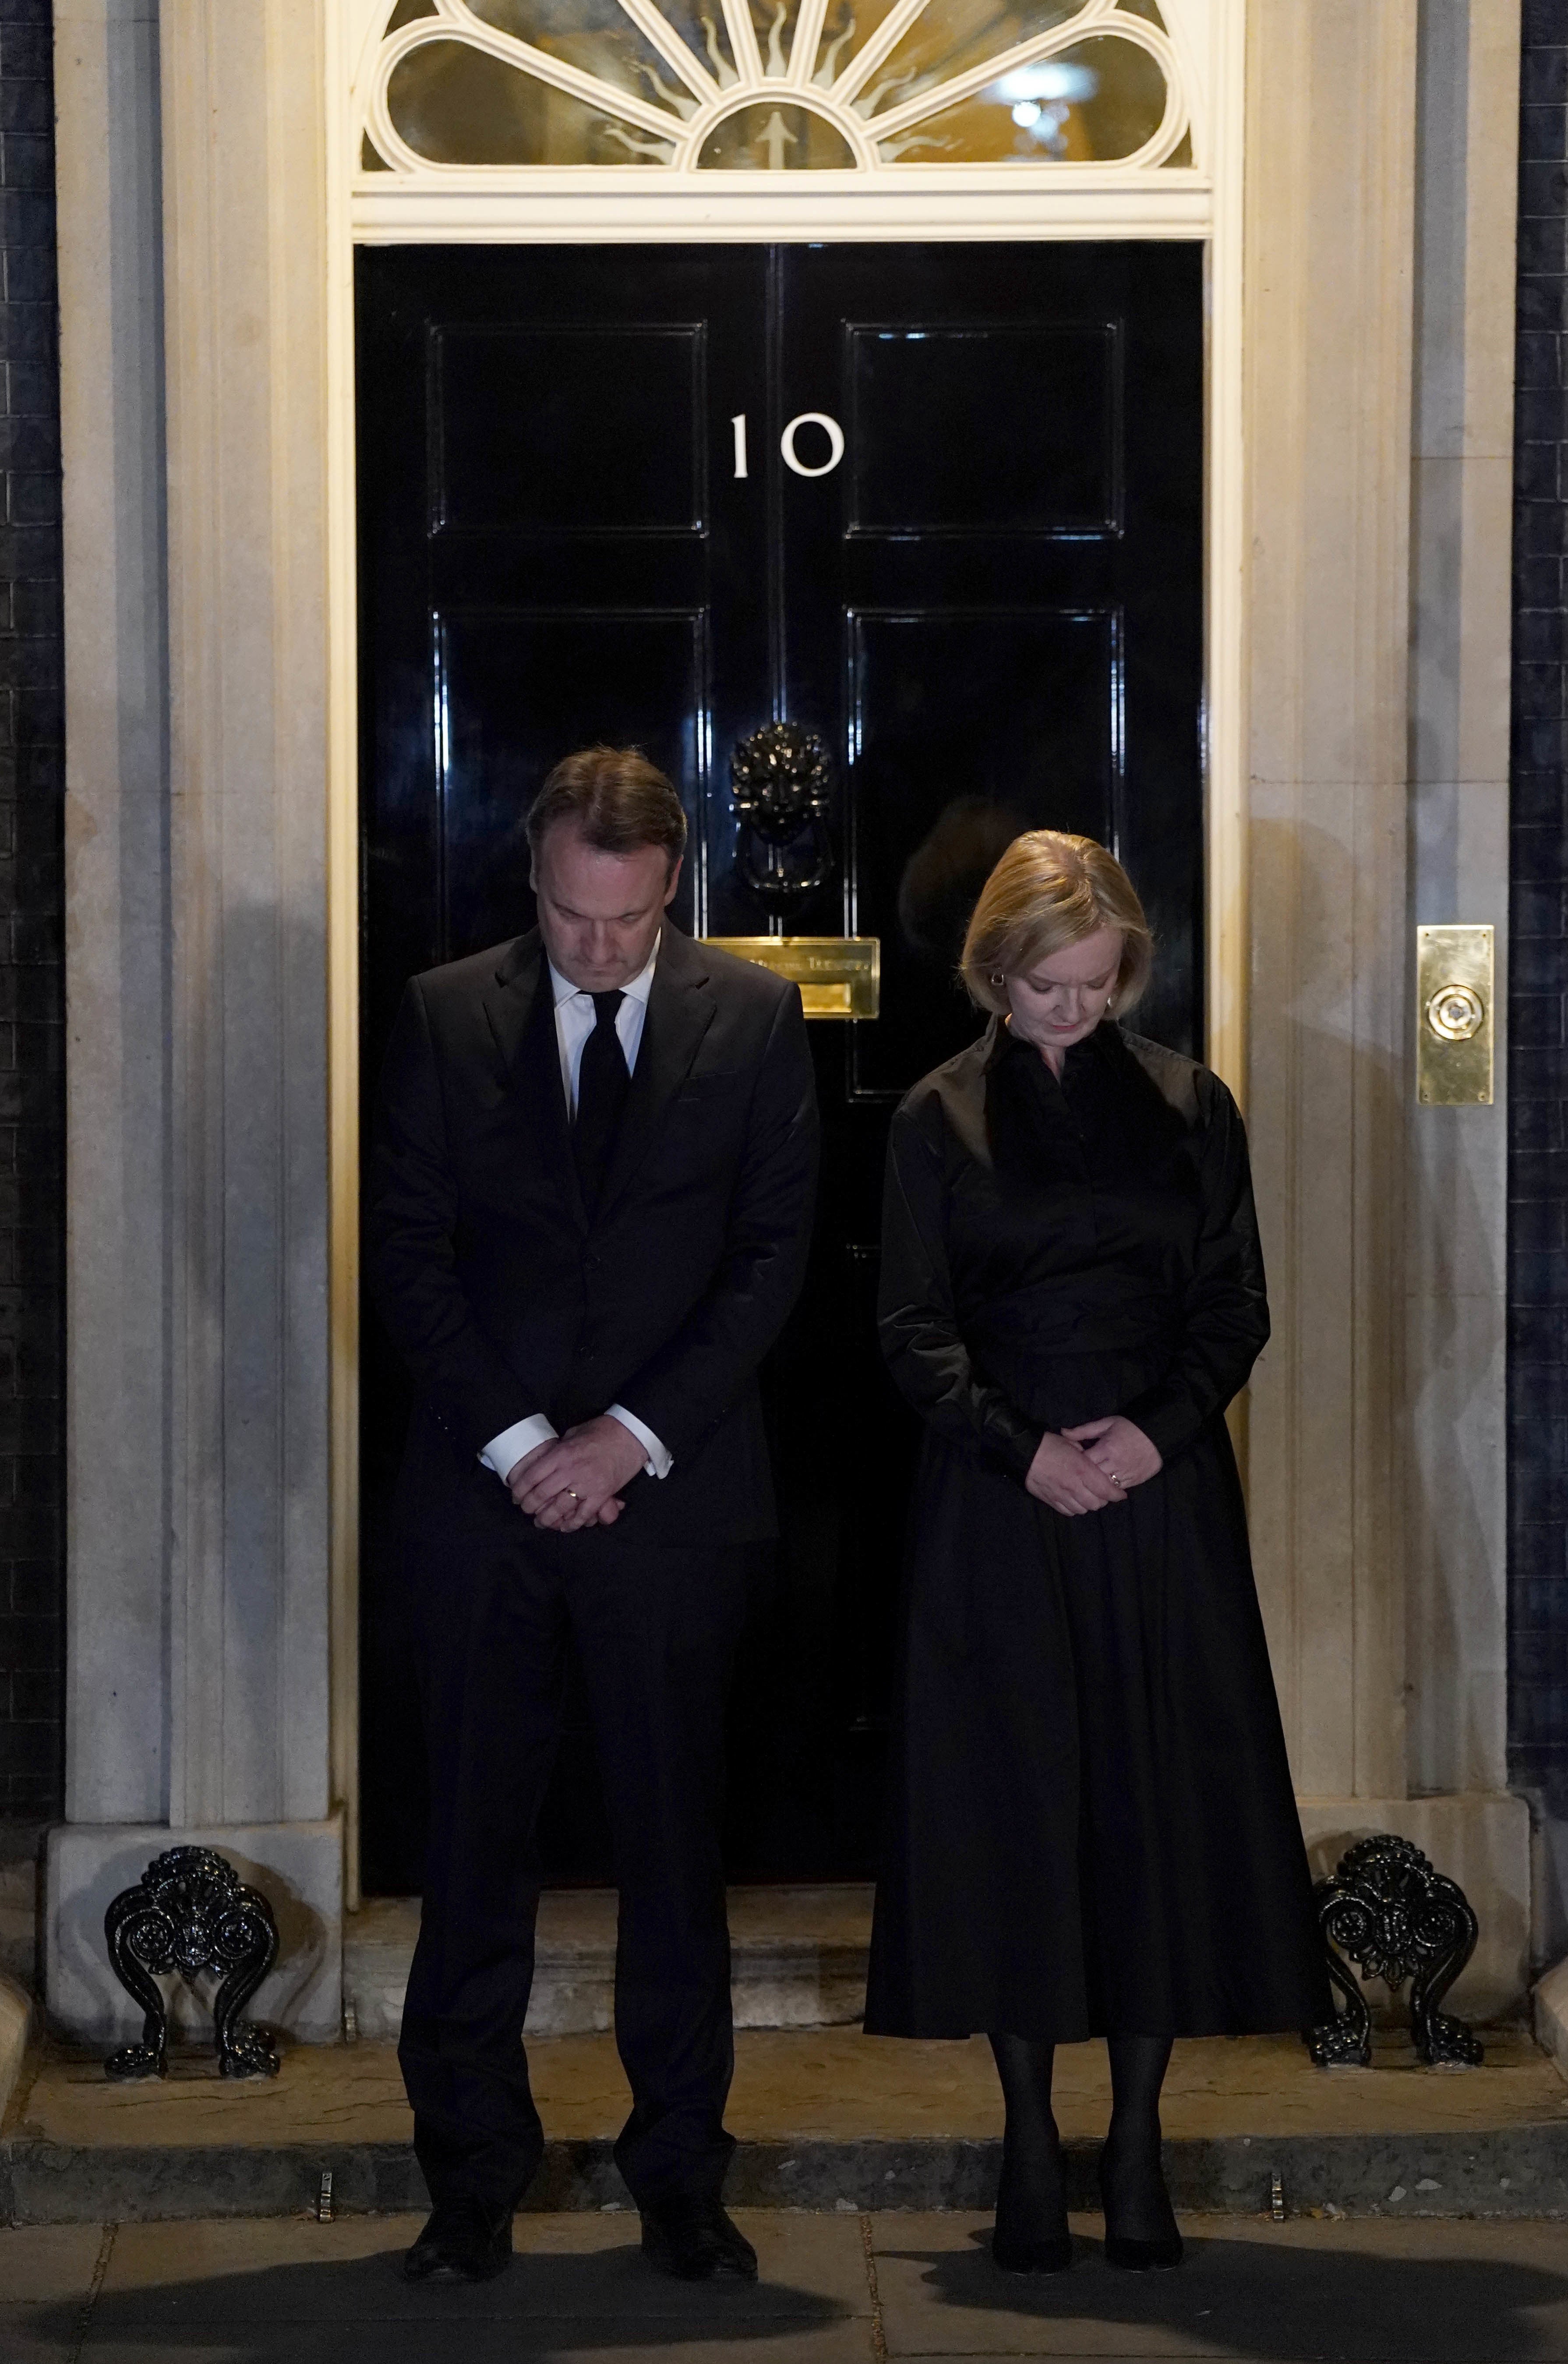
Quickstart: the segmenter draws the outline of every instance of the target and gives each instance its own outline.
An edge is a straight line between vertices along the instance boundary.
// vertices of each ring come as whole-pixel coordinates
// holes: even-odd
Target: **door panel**
[[[847,614],[848,742],[853,751],[851,863],[861,931],[881,935],[884,998],[881,1022],[851,1030],[852,1096],[896,1098],[922,1073],[972,1037],[974,1020],[953,978],[963,930],[978,886],[1006,844],[1023,829],[1051,825],[1113,841],[1119,800],[1118,614],[1029,608]]]
[[[1074,329],[975,323],[961,328],[855,323],[846,328],[850,475],[847,530],[851,533],[982,533],[1084,538],[1116,532],[1120,527],[1119,334],[1116,323]],[[965,425],[995,416],[1029,422],[1020,437],[972,436]]]
[[[860,931],[882,936],[885,959],[898,927],[890,905],[873,912],[853,861],[866,797],[889,806],[851,730],[852,616],[1008,612],[1015,635],[1029,615],[1105,617],[1113,646],[1089,716],[1052,702],[1048,676],[998,679],[996,697],[1020,701],[1010,737],[1006,705],[976,697],[940,745],[906,734],[899,792],[913,812],[946,774],[953,795],[998,792],[1036,823],[1089,813],[1145,890],[1162,939],[1158,976],[1141,1022],[1184,1050],[1201,1045],[1201,845],[1202,256],[1195,246],[1109,245],[784,249],[778,273],[780,418],[827,410],[871,435],[867,452],[851,444],[836,476],[803,482],[780,470],[778,565],[785,619],[779,710],[813,724],[844,753],[845,870],[812,909],[791,917],[795,932],[833,932],[858,909]],[[905,1089],[932,1060],[917,1055],[913,1069],[873,1055],[883,1089]],[[969,693],[956,666],[929,697],[962,708]],[[869,373],[877,398],[859,396]]]
[[[617,328],[486,329],[455,324],[432,330],[429,341],[432,429],[432,531],[700,534],[706,527],[705,362],[703,325],[629,323]]]
[[[886,1122],[900,1093],[976,1030],[952,969],[973,894],[1013,833],[1047,823],[1108,839],[1135,875],[1161,937],[1158,983],[1138,1022],[1183,1049],[1200,1042],[1201,254],[1195,247],[1129,245],[369,250],[359,260],[366,1089],[406,974],[514,934],[533,919],[520,819],[545,770],[570,748],[600,739],[642,744],[682,786],[693,842],[675,916],[702,933],[874,934],[883,945],[881,1018],[811,1028],[827,1131],[822,1202],[804,1300],[762,1374],[784,1536],[757,1571],[732,1736],[729,1865],[744,1876],[863,1877],[873,1858],[903,1518],[917,1438],[876,1354],[877,1232]],[[386,1505],[407,1407],[403,1380],[368,1309],[365,1321],[362,1785],[366,1886],[398,1889],[417,1879],[419,1808],[406,1658],[391,1608]],[[825,875],[786,906],[758,895],[728,787],[738,743],[774,718],[817,732],[836,770]],[[540,1840],[553,1877],[605,1878],[608,1843],[578,1689]]]
[[[597,736],[614,743],[638,742],[674,779],[690,777],[695,766],[698,721],[707,704],[706,615],[701,608],[631,610],[586,606],[569,609],[462,608],[434,618],[436,691],[440,721],[436,775],[438,916],[448,945],[473,946],[503,941],[517,932],[519,898],[528,894],[528,855],[518,819],[579,719],[589,682]]]

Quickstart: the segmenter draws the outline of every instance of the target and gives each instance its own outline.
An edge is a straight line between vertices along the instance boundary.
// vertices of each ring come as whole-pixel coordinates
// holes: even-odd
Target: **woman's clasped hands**
[[[1130,1489],[1156,1475],[1162,1466],[1162,1456],[1151,1439],[1130,1421],[1117,1415],[1042,1435],[1025,1481],[1028,1492],[1062,1515],[1074,1516],[1124,1502]]]

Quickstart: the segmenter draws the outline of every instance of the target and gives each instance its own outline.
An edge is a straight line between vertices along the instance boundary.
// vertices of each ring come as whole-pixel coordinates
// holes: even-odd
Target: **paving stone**
[[[330,2364],[334,2357],[345,2358],[355,2352],[338,2331],[322,2326],[287,2326],[281,2331],[259,2323],[239,2334],[206,2327],[190,2336],[160,2334],[159,2344],[150,2346],[145,2338],[98,2337],[90,2330],[80,2350],[81,2359],[91,2358],[95,2364],[172,2364],[176,2357],[181,2364],[236,2364],[241,2358],[249,2364],[289,2364],[296,2358],[300,2364]]]
[[[494,2316],[532,2325],[575,2318],[774,2324],[784,2318],[813,2326],[870,2309],[859,2218],[743,2212],[738,2219],[760,2253],[757,2287],[684,2285],[655,2273],[642,2259],[636,2213],[517,2217],[515,2263],[496,2282],[470,2286],[408,2285],[401,2277],[402,2258],[425,2220],[419,2215],[345,2218],[323,2226],[306,2219],[226,2220],[121,2226],[94,2317],[95,2329],[124,2331],[158,2322],[243,2324],[263,2314],[269,2323],[480,2320]]]
[[[61,2296],[0,2309],[0,2356],[6,2364],[43,2364],[79,2354],[110,2364],[289,2359],[289,2364],[473,2364],[557,2358],[595,2364],[756,2356],[769,2364],[872,2364],[999,2357],[1217,2358],[1257,2364],[1535,2364],[1568,2357],[1568,2238],[1561,2223],[1186,2217],[1187,2262],[1178,2274],[1143,2277],[1108,2270],[1098,2253],[1099,2220],[1074,2218],[1080,2257],[1071,2274],[1031,2280],[996,2275],[986,2254],[987,2215],[891,2213],[870,2220],[881,2323],[873,2322],[859,2217],[771,2211],[743,2220],[762,2254],[760,2287],[682,2288],[646,2272],[635,2249],[635,2221],[624,2214],[519,2217],[517,2261],[498,2281],[473,2289],[409,2288],[396,2270],[417,2217],[124,2227],[116,2235],[101,2294],[83,2325],[79,2244],[0,2235],[0,2258],[32,2256],[36,2289]]]
[[[94,2224],[0,2228],[0,2303],[12,2309],[19,2303],[57,2303],[72,2299],[84,2300],[91,2288],[102,2239],[101,2228]]]
[[[807,2330],[784,2325],[728,2333],[719,2325],[672,2326],[673,2336],[654,2340],[593,2339],[591,2325],[576,2325],[571,2340],[558,2335],[534,2353],[543,2358],[571,2358],[571,2364],[715,2364],[716,2358],[735,2364],[741,2356],[755,2358],[755,2364],[874,2364],[875,2352],[869,2322],[838,2321]],[[517,2364],[516,2345],[508,2351],[498,2346],[489,2353]],[[415,2364],[416,2350],[407,2350],[411,2364]]]
[[[353,2325],[237,2325],[215,2336],[211,2326],[197,2326],[188,2335],[160,2331],[153,2345],[147,2338],[90,2334],[81,2352],[87,2364],[734,2364],[742,2355],[761,2364],[876,2364],[868,2322],[842,2320],[807,2330],[792,2324],[756,2324],[739,2329],[716,2318],[705,2324],[673,2321],[651,2329],[599,2318],[556,2324],[538,2333],[509,2318],[450,2318],[428,2324],[406,2321]],[[50,2359],[69,2350],[39,2350]]]
[[[802,2312],[818,2314],[827,2307],[846,2314],[869,2314],[870,2301],[860,2216],[853,2213],[831,2213],[737,2208],[731,2213],[759,2254],[759,2283],[746,2302],[772,2313],[789,2312],[802,2300]],[[520,2263],[516,2270],[526,2283],[547,2265],[557,2268],[576,2257],[584,2266],[584,2312],[607,2313],[606,2290],[615,2288],[628,2313],[691,2314],[693,2296],[727,2307],[737,2294],[723,2286],[696,2291],[655,2274],[642,2262],[636,2211],[588,2218],[593,2232],[586,2241],[577,2229],[584,2220],[573,2215],[518,2215],[514,2233]],[[530,2314],[546,2311],[543,2294],[529,2304]],[[562,2295],[569,2297],[571,2285],[562,2282]]]
[[[14,2305],[0,2297],[0,2359],[5,2364],[70,2364],[77,2350],[78,2324],[75,2318],[63,2322],[50,2311],[38,2306]]]
[[[95,2325],[122,2327],[161,2320],[226,2321],[261,2312],[269,2322],[324,2322],[384,2312],[389,2293],[400,2290],[395,2269],[423,2219],[360,2215],[321,2225],[307,2217],[201,2220],[120,2225],[95,2313]]]
[[[1328,2358],[1358,2364],[1487,2364],[1568,2356],[1568,2237],[1560,2223],[1418,2223],[1185,2218],[1188,2259],[1177,2273],[1142,2276],[1116,2271],[1103,2264],[1098,2218],[1075,2218],[1081,2255],[1072,2272],[1022,2279],[998,2274],[986,2253],[987,2218],[896,2214],[873,2221],[873,2252],[886,2349],[891,2358],[1007,2355],[1097,2358],[1163,2356],[1293,2360]]]

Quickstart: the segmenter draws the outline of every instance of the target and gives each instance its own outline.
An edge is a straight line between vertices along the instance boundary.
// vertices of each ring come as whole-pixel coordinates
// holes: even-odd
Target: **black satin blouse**
[[[1214,1074],[1108,1021],[1067,1052],[1060,1082],[1036,1050],[995,1021],[984,1038],[918,1086],[894,1119],[886,1186],[880,1321],[884,1352],[899,1389],[939,1433],[972,1442],[1022,1477],[1044,1432],[1120,1412],[1143,1430],[1168,1461],[1240,1390],[1269,1334],[1264,1278],[1242,1126],[1231,1095]]]

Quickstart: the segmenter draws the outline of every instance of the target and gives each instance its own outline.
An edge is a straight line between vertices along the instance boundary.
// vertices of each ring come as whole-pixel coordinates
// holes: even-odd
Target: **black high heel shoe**
[[[1073,2243],[1067,2225],[1059,2153],[1056,2158],[1055,2192],[1051,2199],[1044,2199],[1037,2191],[1035,2206],[1019,2209],[1016,2195],[1019,2182],[1029,2185],[1029,2177],[1010,2173],[1006,2152],[997,2200],[992,2247],[993,2260],[999,2270],[1011,2274],[1040,2275],[1065,2271],[1073,2263]],[[1020,2216],[1034,2228],[1020,2236],[1007,2222]],[[1039,2230],[1042,2223],[1049,2230]]]
[[[999,2270],[1011,2274],[1037,2275],[1062,2272],[1073,2263],[1073,2247],[1067,2219],[1064,2169],[1059,2135],[1050,2104],[1053,2046],[1004,2033],[989,2037],[1002,2083],[1006,2114],[992,2247],[993,2261]]]
[[[1043,2239],[1017,2242],[1006,2240],[994,2234],[992,2251],[993,2261],[999,2270],[1012,2274],[1040,2275],[1064,2271],[1073,2265],[1073,2245],[1070,2234]]]
[[[1173,2270],[1183,2263],[1184,2247],[1156,2154],[1152,2169],[1171,2231],[1154,2237],[1132,2236],[1111,2229],[1116,2210],[1107,2185],[1106,2159],[1109,2143],[1101,2153],[1099,2178],[1106,2224],[1104,2252],[1106,2265],[1127,2271]]]

